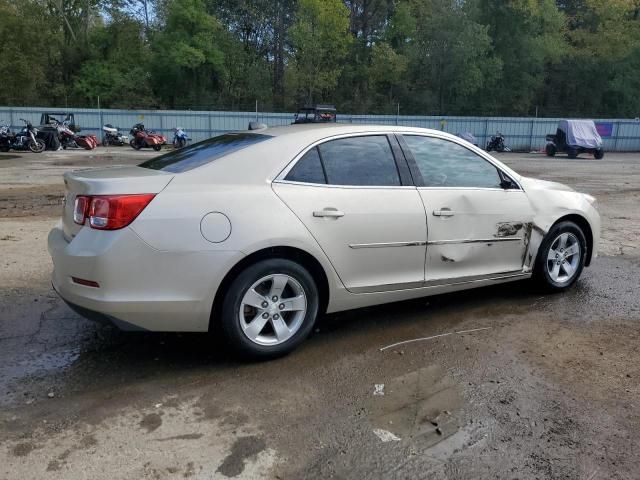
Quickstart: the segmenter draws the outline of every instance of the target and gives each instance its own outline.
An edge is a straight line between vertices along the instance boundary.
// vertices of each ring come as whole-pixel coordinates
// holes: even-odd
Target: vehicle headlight
[[[593,208],[597,210],[598,208],[598,203],[596,198],[590,195],[586,194],[584,195],[586,199],[593,207]]]

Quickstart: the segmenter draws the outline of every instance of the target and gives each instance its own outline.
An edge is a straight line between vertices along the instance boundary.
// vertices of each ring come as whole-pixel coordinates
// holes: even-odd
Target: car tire
[[[573,159],[577,158],[579,152],[578,151],[576,148],[569,148],[567,154],[568,152],[568,158]]]
[[[580,227],[571,221],[563,221],[554,225],[544,238],[539,248],[534,267],[533,278],[536,284],[544,290],[552,292],[560,292],[568,289],[575,283],[582,273],[587,257],[587,244],[585,236]],[[566,253],[570,250],[574,251],[572,255]]]
[[[319,310],[319,295],[317,286],[311,274],[301,265],[288,259],[273,258],[261,261],[246,268],[233,280],[225,294],[221,310],[220,326],[223,333],[236,355],[244,358],[259,359],[268,359],[280,357],[289,353],[305,340],[313,328]],[[278,289],[284,283],[283,290]],[[278,296],[278,290],[283,297]]]
[[[548,157],[553,157],[556,155],[557,151],[555,145],[551,144],[547,144],[545,148],[545,152]]]
[[[594,158],[599,160],[603,158],[604,156],[604,149],[597,149],[594,154]]]

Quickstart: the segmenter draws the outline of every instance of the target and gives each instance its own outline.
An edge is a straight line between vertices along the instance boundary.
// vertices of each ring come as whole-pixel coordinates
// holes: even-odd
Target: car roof
[[[337,135],[356,133],[384,133],[388,132],[430,134],[455,139],[456,136],[437,130],[415,127],[388,125],[357,124],[343,123],[310,123],[306,124],[295,124],[284,126],[269,127],[265,129],[255,131],[255,133],[278,137],[294,135],[301,140],[310,141],[310,142]]]

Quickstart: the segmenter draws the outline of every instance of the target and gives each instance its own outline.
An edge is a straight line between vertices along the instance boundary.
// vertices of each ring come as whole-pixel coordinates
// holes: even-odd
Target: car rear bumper
[[[226,251],[185,253],[160,251],[149,246],[129,228],[115,231],[97,231],[84,226],[70,242],[65,238],[61,225],[51,230],[48,239],[48,248],[54,264],[52,283],[57,293],[76,311],[87,318],[109,321],[126,330],[175,331],[204,331],[208,329],[211,310],[215,293],[224,275],[244,255],[239,252]],[[88,286],[77,283],[74,278],[98,283],[99,287]]]

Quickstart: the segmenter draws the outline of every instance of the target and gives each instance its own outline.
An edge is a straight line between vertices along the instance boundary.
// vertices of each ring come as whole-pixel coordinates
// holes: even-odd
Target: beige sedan
[[[217,325],[238,352],[252,357],[269,358],[291,351],[307,337],[320,314],[530,278],[554,291],[569,289],[596,254],[601,225],[595,199],[560,184],[522,177],[483,151],[461,139],[441,132],[412,127],[332,125],[298,125],[222,135],[152,159],[137,166],[78,171],[65,175],[66,195],[63,219],[49,234],[49,250],[54,261],[53,286],[67,303],[87,317],[108,320],[122,328],[161,331],[206,331]]]

